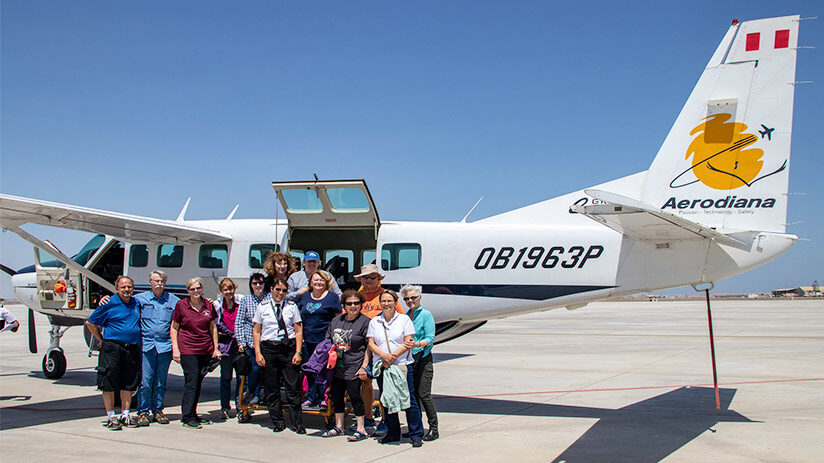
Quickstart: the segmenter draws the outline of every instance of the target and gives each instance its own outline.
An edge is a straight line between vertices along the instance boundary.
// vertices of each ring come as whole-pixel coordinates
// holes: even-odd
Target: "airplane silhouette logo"
[[[766,135],[768,140],[771,140],[771,135],[775,128],[769,128],[763,124],[761,124],[761,127],[765,130],[758,130],[758,131],[761,135],[762,140]]]

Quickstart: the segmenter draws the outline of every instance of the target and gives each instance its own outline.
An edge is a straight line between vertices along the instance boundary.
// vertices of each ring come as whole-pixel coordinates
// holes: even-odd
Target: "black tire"
[[[52,350],[46,355],[44,357],[42,361],[42,370],[45,376],[50,379],[59,379],[65,374],[67,366],[67,362],[62,350]]]

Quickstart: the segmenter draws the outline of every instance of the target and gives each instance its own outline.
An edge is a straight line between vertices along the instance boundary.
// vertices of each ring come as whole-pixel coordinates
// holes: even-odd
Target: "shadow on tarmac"
[[[719,389],[721,409],[716,411],[713,388],[701,387],[684,387],[617,409],[569,406],[483,398],[436,396],[438,412],[493,414],[582,418],[596,418],[600,420],[563,452],[551,461],[555,463],[622,462],[658,462],[700,435],[720,422],[754,422],[742,415],[728,408],[737,389]]]

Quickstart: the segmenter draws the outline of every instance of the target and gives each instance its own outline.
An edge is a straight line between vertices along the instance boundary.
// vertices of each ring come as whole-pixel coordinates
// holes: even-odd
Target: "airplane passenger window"
[[[354,252],[350,250],[329,250],[325,252],[324,262],[329,263],[334,257],[339,256],[346,259],[348,264],[347,269],[350,274],[353,270],[354,262]]]
[[[228,260],[228,249],[227,245],[221,244],[211,244],[209,245],[201,245],[199,251],[199,257],[198,259],[200,268],[210,268],[217,269],[224,268]]]
[[[183,245],[175,245],[167,244],[158,246],[157,263],[159,267],[171,268],[182,267],[183,263]]]
[[[384,270],[394,270],[412,268],[420,266],[421,260],[421,248],[420,244],[414,243],[392,243],[383,245],[381,255],[381,268]]]
[[[129,267],[146,267],[148,264],[148,249],[147,245],[132,245],[130,249],[129,262]]]
[[[263,264],[268,256],[272,251],[276,252],[277,247],[275,244],[267,243],[263,243],[261,244],[254,244],[250,246],[249,255],[249,267],[253,269],[263,269]]]
[[[375,260],[377,254],[375,250],[366,250],[362,252],[362,257],[361,261],[363,265],[373,263],[377,264]],[[387,262],[389,261],[390,254],[388,250],[384,249],[381,254],[381,258]]]

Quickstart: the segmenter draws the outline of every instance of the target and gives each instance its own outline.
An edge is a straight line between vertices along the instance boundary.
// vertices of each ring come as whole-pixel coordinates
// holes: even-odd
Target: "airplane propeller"
[[[28,311],[28,331],[29,349],[31,353],[37,353],[38,349],[37,348],[36,334],[34,313],[33,309],[29,308]]]

